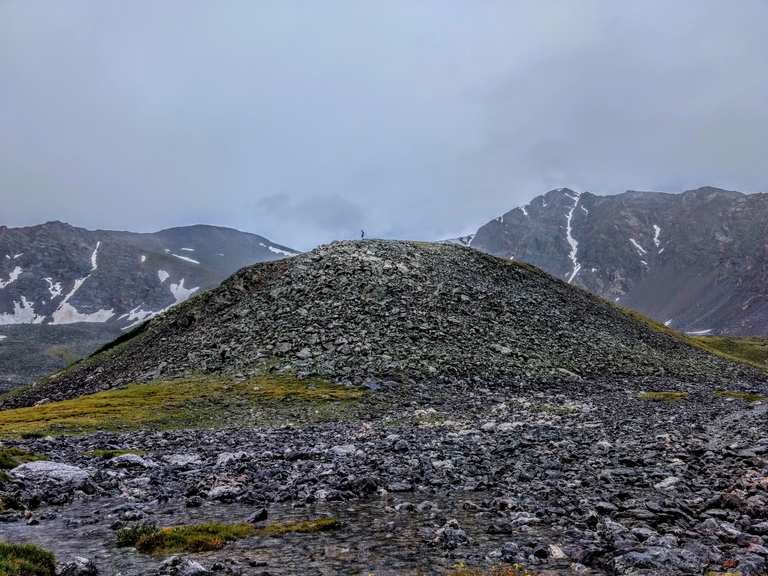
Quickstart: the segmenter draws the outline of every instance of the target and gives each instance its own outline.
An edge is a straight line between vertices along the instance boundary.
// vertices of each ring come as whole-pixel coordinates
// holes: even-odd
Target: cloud
[[[708,184],[747,191],[768,191],[763,155],[768,123],[768,70],[766,66],[768,2],[743,0],[737,6],[716,0],[623,2],[552,0],[467,2],[394,0],[383,3],[336,0],[324,3],[231,1],[213,4],[183,0],[122,2],[85,0],[29,2],[0,2],[0,181],[4,225],[24,225],[57,218],[88,227],[146,230],[201,221],[238,227],[301,248],[343,237],[357,237],[362,226],[373,236],[433,239],[465,232],[553,187],[570,186],[607,194],[633,188],[673,191]]]

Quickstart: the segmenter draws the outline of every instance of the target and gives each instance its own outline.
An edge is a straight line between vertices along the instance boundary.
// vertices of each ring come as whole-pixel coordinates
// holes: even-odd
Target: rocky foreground
[[[436,391],[429,386],[404,388],[389,382],[367,393],[353,419],[310,423],[298,415],[284,426],[194,430],[140,431],[31,439],[6,443],[48,456],[50,463],[31,462],[11,471],[3,496],[21,501],[26,509],[3,512],[0,533],[8,540],[35,543],[54,551],[61,560],[86,554],[102,574],[195,574],[194,563],[221,574],[445,574],[460,561],[474,567],[517,562],[536,574],[703,574],[707,571],[757,575],[768,570],[768,445],[766,405],[752,395],[721,393],[702,387],[677,386],[678,395],[646,396],[630,381],[571,382],[516,388]],[[165,526],[214,520],[264,522],[327,516],[339,519],[340,528],[326,533],[246,538],[217,551],[185,555],[172,561],[115,546],[119,528],[143,522]],[[108,449],[134,451],[114,458],[95,457],[93,451]]]
[[[287,260],[244,269],[221,286],[167,312],[105,350],[66,371],[3,398],[0,413],[0,534],[5,541],[34,543],[56,554],[62,575],[324,574],[480,574],[495,567],[518,565],[504,574],[761,575],[768,572],[768,381],[764,372],[708,354],[692,341],[533,269],[456,246],[373,241],[338,243]]]

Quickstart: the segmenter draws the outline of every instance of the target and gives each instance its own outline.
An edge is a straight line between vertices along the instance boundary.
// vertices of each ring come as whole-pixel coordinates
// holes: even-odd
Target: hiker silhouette
[[[364,239],[365,237],[365,231],[363,230],[361,230],[361,239]]]

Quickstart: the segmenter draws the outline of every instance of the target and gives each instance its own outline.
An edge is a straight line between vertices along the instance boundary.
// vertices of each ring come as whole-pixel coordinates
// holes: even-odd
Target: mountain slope
[[[57,222],[25,228],[0,228],[0,325],[19,324],[69,324],[79,322],[117,322],[123,327],[132,325],[157,312],[181,301],[197,291],[209,288],[242,266],[295,254],[292,250],[272,243],[263,237],[215,226],[194,226],[170,229],[150,234],[98,230],[90,231]]]
[[[668,334],[631,317],[610,304],[527,265],[518,264],[455,245],[373,240],[335,243],[294,258],[256,265],[242,270],[221,285],[157,317],[121,343],[5,401],[5,405],[71,397],[134,382],[202,373],[238,375],[256,374],[266,370],[294,372],[301,376],[315,375],[342,382],[360,384],[372,378],[404,382],[425,380],[497,384],[543,379],[644,377],[713,382],[723,378],[731,382],[754,372],[705,353]]]
[[[480,227],[471,243],[472,247],[502,257],[529,262],[560,278],[642,312],[676,329],[695,333],[768,335],[768,194],[745,194],[713,188],[702,188],[678,194],[632,191],[612,196],[598,196],[563,188],[552,191]]]
[[[200,225],[169,229],[149,234],[101,230],[90,231],[59,222],[50,222],[42,225],[23,228],[0,227],[0,389],[29,381],[51,367],[61,368],[65,357],[78,357],[147,319],[197,293],[215,286],[238,269],[254,263],[282,258],[296,253],[259,236],[225,228]],[[49,350],[50,345],[67,348],[60,354]],[[78,326],[74,330],[53,329],[70,325]]]

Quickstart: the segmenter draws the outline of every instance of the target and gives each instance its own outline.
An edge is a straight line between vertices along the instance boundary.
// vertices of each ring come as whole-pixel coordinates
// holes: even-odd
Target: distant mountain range
[[[0,227],[0,388],[24,381],[29,377],[60,366],[193,295],[215,286],[240,268],[254,263],[292,256],[297,252],[260,236],[222,227],[199,225],[173,228],[154,233],[139,233],[103,230],[87,231],[58,221],[21,228]],[[48,330],[32,329],[32,325],[44,325]]]
[[[638,310],[677,330],[700,334],[768,335],[768,194],[749,194],[707,187],[678,194],[630,191],[617,195],[599,196],[563,188],[549,191],[481,226],[476,234],[453,241],[502,257],[528,262],[567,282],[587,289],[607,299]]]

